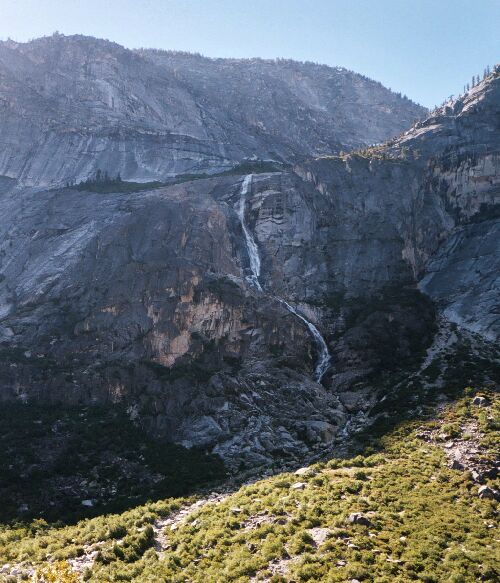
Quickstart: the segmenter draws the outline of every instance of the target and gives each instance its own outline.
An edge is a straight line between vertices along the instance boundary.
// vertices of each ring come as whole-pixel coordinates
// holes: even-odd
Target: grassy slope
[[[387,582],[420,581],[453,583],[498,580],[500,555],[496,501],[478,498],[478,487],[467,470],[450,470],[443,445],[446,433],[460,435],[463,425],[476,425],[481,440],[479,456],[490,459],[500,446],[499,429],[500,398],[490,392],[491,406],[484,408],[473,405],[471,396],[463,398],[441,413],[440,419],[406,422],[369,447],[364,454],[351,459],[335,459],[311,466],[307,475],[282,474],[244,487],[218,504],[208,504],[194,512],[174,530],[167,530],[167,549],[158,557],[150,524],[189,501],[185,499],[172,499],[140,507],[122,514],[90,519],[71,527],[57,528],[40,523],[5,529],[0,536],[0,562],[41,564],[48,559],[63,560],[83,553],[90,548],[100,548],[97,562],[84,575],[85,579],[96,582],[124,580],[145,581],[195,581],[212,582],[261,580],[280,581],[368,581]],[[350,523],[347,519],[351,512],[364,512],[371,522],[369,526]],[[421,439],[425,432],[433,431],[433,439]],[[305,483],[304,489],[291,488],[298,481]],[[326,537],[325,542],[317,543],[319,533]]]

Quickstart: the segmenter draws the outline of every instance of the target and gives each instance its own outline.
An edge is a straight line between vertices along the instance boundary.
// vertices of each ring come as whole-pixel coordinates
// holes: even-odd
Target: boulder
[[[302,467],[304,468],[300,468],[293,473],[298,476],[310,475],[314,473],[314,471],[312,468],[308,467]]]
[[[352,513],[348,516],[347,521],[354,524],[359,524],[365,526],[370,526],[372,523],[370,519],[364,514],[360,512],[356,512],[358,513]]]
[[[488,405],[489,405],[489,400],[486,398],[482,396],[475,396],[473,400],[473,405],[484,407]]]
[[[482,485],[478,490],[478,494],[479,498],[483,499],[487,499],[500,500],[500,491],[497,490],[486,485]]]

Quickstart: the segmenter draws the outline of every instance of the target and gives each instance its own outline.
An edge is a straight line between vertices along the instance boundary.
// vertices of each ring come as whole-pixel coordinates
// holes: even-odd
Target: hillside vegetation
[[[464,398],[439,409],[437,417],[406,422],[365,447],[363,454],[347,459],[336,458],[290,473],[273,476],[245,486],[232,494],[204,499],[188,498],[169,499],[141,506],[123,513],[84,520],[73,526],[60,526],[36,520],[29,524],[5,525],[0,540],[4,581],[17,580],[7,573],[37,574],[41,581],[117,581],[222,582],[229,581],[364,581],[391,582],[417,581],[454,583],[498,580],[500,558],[495,457],[500,445],[500,398],[494,392],[467,390]]]

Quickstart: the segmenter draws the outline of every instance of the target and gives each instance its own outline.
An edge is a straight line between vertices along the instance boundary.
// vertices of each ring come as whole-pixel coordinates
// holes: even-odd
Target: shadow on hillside
[[[183,496],[220,486],[227,478],[222,459],[197,449],[190,450],[174,444],[154,440],[133,424],[124,410],[93,407],[62,408],[3,403],[0,412],[0,499],[0,523],[28,522],[35,518],[70,525],[84,518],[124,511],[150,501]],[[383,399],[371,410],[372,423],[363,431],[351,436],[347,445],[324,454],[323,459],[374,453],[382,447],[380,439],[405,420],[434,417],[437,403],[454,400],[476,389],[498,386],[500,382],[500,369],[494,346],[491,354],[474,351],[468,342],[462,340],[452,353],[435,360],[424,370],[410,376],[406,370],[378,378],[377,387]],[[232,485],[259,479],[255,471],[247,470],[231,480]],[[283,460],[275,465],[275,473],[293,469],[290,464]],[[296,462],[297,467],[309,463],[304,459]]]
[[[483,388],[497,390],[500,385],[500,364],[496,347],[492,344],[489,351],[479,354],[473,350],[469,340],[462,338],[452,353],[435,358],[425,369],[409,378],[400,373],[400,379],[397,374],[379,381],[382,399],[370,412],[373,422],[362,431],[353,436],[348,451],[349,456],[357,454],[370,454],[383,448],[380,440],[405,421],[434,418],[437,405],[458,400],[464,396],[471,395]]]
[[[196,449],[188,449],[169,443],[155,441],[132,423],[124,411],[111,411],[96,407],[62,408],[3,403],[0,412],[0,500],[0,522],[28,522],[35,518],[68,524],[87,518],[108,513],[120,512],[147,502],[170,497],[185,496],[204,486],[220,483],[225,475],[224,465],[220,458]]]

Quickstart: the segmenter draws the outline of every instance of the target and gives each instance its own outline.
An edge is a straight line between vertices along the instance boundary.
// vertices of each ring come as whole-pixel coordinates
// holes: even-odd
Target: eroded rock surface
[[[399,133],[425,114],[425,109],[383,87],[378,83],[344,69],[290,61],[212,59],[172,52],[128,50],[114,43],[89,37],[56,35],[26,43],[0,42],[0,131],[3,147],[0,153],[0,174],[18,179],[25,185],[47,186],[85,179],[99,168],[129,180],[160,180],[183,173],[213,172],[229,168],[249,157],[287,161],[300,157],[328,153],[381,141]]]
[[[360,153],[319,158],[284,171],[253,174],[245,200],[245,220],[258,248],[261,263],[260,290],[248,280],[251,268],[238,208],[244,176],[224,175],[137,193],[96,194],[67,188],[44,191],[18,188],[7,178],[0,185],[0,398],[55,403],[92,403],[124,405],[132,418],[159,437],[217,452],[234,468],[271,464],[277,457],[297,461],[310,452],[333,447],[367,419],[378,398],[376,376],[413,365],[433,339],[437,312],[489,340],[498,337],[498,231],[494,214],[498,204],[500,79],[497,71],[467,95],[389,143]],[[79,39],[40,40],[40,71],[54,58],[84,64],[81,88],[96,87],[96,68],[109,72],[123,60],[127,67],[152,67],[151,76],[176,61],[174,55],[139,54]],[[59,174],[38,160],[45,150],[36,148],[22,177],[8,148],[2,150],[4,172],[33,185],[78,175],[84,169],[66,165],[64,155],[52,150],[50,156],[61,170]],[[284,299],[320,330],[332,353],[332,366],[320,384],[313,380],[318,349],[306,324],[276,298]],[[86,172],[106,161],[110,170],[138,179],[155,177],[172,169],[140,175],[145,166],[131,162],[130,171],[107,158],[115,147],[103,141],[98,152],[90,142]],[[163,119],[159,104],[120,105],[122,97],[111,92],[117,117],[125,114],[127,132],[135,132],[140,121]],[[32,46],[3,45],[2,60],[34,72]],[[92,106],[88,132],[99,142],[102,138],[97,130],[111,105]],[[67,110],[52,100],[61,87],[43,89],[64,124],[74,119],[71,102]],[[207,64],[207,84],[225,62]],[[60,42],[73,48],[68,54],[54,54]],[[251,152],[224,154],[224,164]],[[244,126],[245,139],[258,139]],[[230,62],[226,67],[236,71],[240,62]],[[39,99],[25,90],[22,99]],[[122,90],[133,101],[129,85]],[[261,64],[266,71],[279,65]],[[273,147],[283,147],[278,135]],[[307,146],[301,153],[318,153]]]

